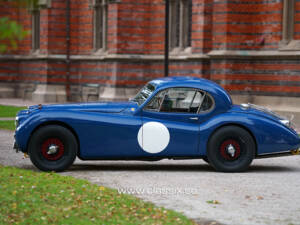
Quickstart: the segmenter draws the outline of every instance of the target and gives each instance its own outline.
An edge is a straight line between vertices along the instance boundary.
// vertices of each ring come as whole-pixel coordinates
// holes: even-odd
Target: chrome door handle
[[[195,120],[195,121],[199,119],[198,117],[190,117],[190,120]]]

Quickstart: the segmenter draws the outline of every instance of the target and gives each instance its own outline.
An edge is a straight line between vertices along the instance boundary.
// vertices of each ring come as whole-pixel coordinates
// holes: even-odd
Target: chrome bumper
[[[13,148],[16,152],[17,154],[20,150],[20,149],[15,139],[15,138],[14,136],[14,141]]]

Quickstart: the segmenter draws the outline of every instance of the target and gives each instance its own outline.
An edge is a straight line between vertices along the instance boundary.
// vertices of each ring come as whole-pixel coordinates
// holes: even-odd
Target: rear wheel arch
[[[59,121],[48,121],[40,124],[36,127],[34,129],[31,133],[27,143],[26,150],[27,154],[28,152],[28,145],[33,134],[39,129],[46,126],[50,125],[54,125],[61,126],[69,130],[74,136],[77,142],[78,149],[77,150],[77,155],[80,155],[80,143],[79,138],[77,134],[73,128],[66,123]]]

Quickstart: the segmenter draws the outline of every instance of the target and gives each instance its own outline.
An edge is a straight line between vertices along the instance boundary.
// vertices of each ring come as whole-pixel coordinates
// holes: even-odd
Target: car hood
[[[31,106],[29,108],[29,113],[33,111],[40,110],[57,110],[59,111],[64,110],[68,110],[97,112],[110,113],[119,113],[129,108],[136,108],[138,107],[137,103],[133,102],[94,102],[90,103],[82,103],[62,104],[41,105],[37,105]]]

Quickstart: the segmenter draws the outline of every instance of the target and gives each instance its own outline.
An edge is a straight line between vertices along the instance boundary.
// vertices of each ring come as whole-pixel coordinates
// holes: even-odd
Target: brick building
[[[7,5],[0,6],[0,15],[9,16],[23,24],[26,29],[32,29],[31,35],[20,43],[18,51],[13,51],[0,55],[0,97],[22,97],[42,102],[86,100],[86,99],[121,100],[132,96],[141,85],[154,78],[164,76],[163,58],[165,23],[165,0],[39,0],[39,7],[20,9]],[[186,75],[204,77],[215,81],[227,89],[236,101],[273,104],[287,104],[295,107],[299,106],[300,96],[300,0],[170,0],[170,75]]]

